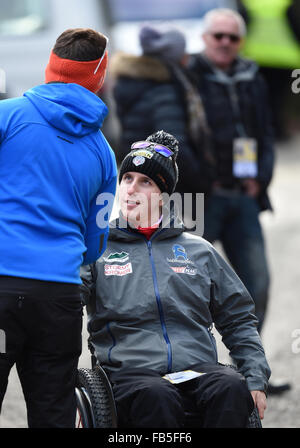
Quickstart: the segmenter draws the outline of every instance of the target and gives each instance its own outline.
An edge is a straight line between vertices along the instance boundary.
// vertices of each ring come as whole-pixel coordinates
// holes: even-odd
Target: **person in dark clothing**
[[[206,46],[204,52],[193,57],[190,67],[198,81],[198,87],[201,94],[209,126],[211,130],[213,155],[216,168],[211,193],[207,198],[205,212],[205,230],[204,237],[210,241],[221,240],[230,261],[247,287],[255,302],[260,330],[263,323],[268,297],[269,275],[261,227],[259,223],[259,210],[272,209],[267,193],[267,189],[272,177],[274,159],[273,138],[269,112],[267,92],[264,82],[259,74],[257,65],[251,61],[245,60],[238,56],[242,35],[236,13],[230,10],[215,10],[206,16],[206,26],[203,37]]]
[[[216,168],[211,193],[206,195],[205,209],[204,238],[211,242],[220,241],[229,260],[237,273],[249,291],[255,303],[255,308],[259,323],[258,329],[261,333],[266,313],[269,293],[270,277],[262,228],[259,219],[260,211],[272,209],[267,190],[272,178],[274,161],[274,146],[267,87],[256,64],[239,56],[242,40],[246,30],[245,24],[241,16],[233,10],[225,9],[215,9],[205,15],[203,37],[205,47],[203,52],[192,57],[190,67],[198,81],[198,88],[203,101],[208,122],[211,131],[214,162]]]
[[[109,218],[116,186],[116,163],[114,153],[100,130],[108,109],[96,94],[100,90],[104,80],[108,55],[106,49],[107,37],[91,29],[69,29],[59,36],[51,53],[45,76],[45,84],[35,87],[24,93],[23,97],[0,101],[0,176],[1,180],[0,199],[1,206],[0,227],[1,252],[0,257],[0,323],[1,335],[5,334],[5,351],[0,353],[0,409],[6,391],[10,369],[16,363],[26,403],[29,427],[74,427],[76,411],[75,388],[78,361],[81,351],[82,306],[79,289],[80,281],[80,265],[96,260],[105,249],[108,232],[108,220],[103,227],[97,226],[97,214],[103,210],[101,193],[111,196],[111,203],[106,209]]]
[[[198,412],[197,427],[245,427],[255,404],[262,419],[266,406],[266,390],[270,371],[258,333],[253,300],[237,275],[211,244],[202,238],[187,232],[175,209],[169,205],[169,200],[175,189],[179,171],[176,162],[179,146],[177,140],[167,132],[159,131],[144,140],[133,143],[119,170],[119,191],[120,215],[111,225],[107,250],[94,264],[82,268],[82,294],[87,307],[88,329],[95,356],[107,373],[112,384],[120,427],[184,427],[186,409]],[[238,371],[219,364],[216,343],[212,331],[213,324],[222,335],[223,339],[238,367]]]
[[[180,30],[164,26],[156,26],[144,25],[140,31],[139,38],[142,49],[142,55],[137,56],[119,52],[111,57],[110,74],[113,80],[113,93],[116,107],[116,111],[120,124],[120,142],[117,157],[119,163],[124,158],[132,141],[137,141],[161,128],[175,136],[180,143],[181,149],[177,163],[182,174],[175,190],[181,193],[190,193],[202,191],[208,187],[207,182],[198,189],[202,179],[206,182],[207,175],[202,177],[201,172],[203,166],[202,159],[211,155],[207,150],[209,143],[208,129],[201,99],[186,68],[188,57],[185,51],[186,42],[184,34]],[[195,178],[199,180],[196,188]]]

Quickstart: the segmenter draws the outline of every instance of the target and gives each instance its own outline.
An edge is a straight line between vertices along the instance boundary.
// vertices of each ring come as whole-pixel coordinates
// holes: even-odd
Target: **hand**
[[[262,420],[264,417],[264,412],[267,407],[266,400],[266,396],[264,392],[262,391],[256,390],[252,390],[251,393],[254,403],[258,410],[260,419]]]
[[[254,198],[258,196],[260,192],[260,185],[258,181],[254,179],[250,178],[244,180],[243,184],[245,188],[246,192],[250,197],[254,197]]]

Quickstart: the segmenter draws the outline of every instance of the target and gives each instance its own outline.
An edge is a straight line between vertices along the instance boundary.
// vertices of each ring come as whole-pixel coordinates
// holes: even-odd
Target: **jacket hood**
[[[36,108],[46,121],[56,128],[70,135],[82,137],[100,129],[107,114],[108,110],[106,106],[98,96],[79,85],[74,83],[67,84],[61,83],[55,83],[51,84],[45,84],[32,88],[23,94]]]
[[[170,72],[165,64],[157,57],[143,56],[145,55],[140,56],[130,55],[122,52],[118,52],[111,58],[110,65],[110,75],[115,79],[119,77],[126,77],[136,79],[141,79],[159,82],[165,82],[170,80],[171,76]]]

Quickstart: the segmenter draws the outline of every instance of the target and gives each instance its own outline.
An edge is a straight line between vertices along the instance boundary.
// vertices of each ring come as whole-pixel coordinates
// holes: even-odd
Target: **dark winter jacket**
[[[258,174],[257,178],[263,191],[258,199],[261,209],[271,208],[266,192],[272,177],[274,160],[273,137],[267,90],[264,80],[258,72],[258,66],[252,61],[240,58],[235,61],[230,72],[226,73],[213,67],[202,53],[192,57],[190,67],[195,77],[201,95],[212,136],[213,155],[216,165],[216,175],[215,180],[219,181],[224,188],[231,188],[239,184],[239,180],[233,177],[232,171],[233,155],[233,139],[237,137],[248,137],[257,139],[258,145]]]
[[[250,390],[265,390],[270,372],[256,327],[257,321],[254,315],[254,303],[241,281],[230,267],[209,242],[185,231],[181,221],[170,219],[166,215],[161,226],[148,241],[141,233],[128,230],[122,221],[117,220],[111,224],[107,250],[96,263],[82,269],[83,289],[87,304],[88,320],[88,328],[91,335],[91,341],[100,362],[109,372],[130,368],[148,368],[163,374],[189,369],[193,364],[204,362],[217,362],[216,344],[211,329],[214,322],[239,369],[246,379]]]
[[[180,146],[177,162],[180,174],[176,191],[187,192],[202,192],[208,187],[201,184],[201,179],[207,179],[202,174],[203,165],[202,160],[202,142],[196,147],[192,141],[188,129],[188,117],[185,93],[182,85],[174,74],[172,68],[158,58],[146,56],[134,56],[121,53],[116,53],[111,61],[110,74],[115,81],[113,90],[117,114],[121,127],[121,137],[117,158],[119,163],[128,152],[132,143],[136,141],[143,140],[149,135],[159,130],[163,130],[172,134],[178,139]],[[180,69],[188,76],[183,67]]]

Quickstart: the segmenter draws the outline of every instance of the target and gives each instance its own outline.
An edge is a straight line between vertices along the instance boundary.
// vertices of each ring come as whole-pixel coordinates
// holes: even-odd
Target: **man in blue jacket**
[[[0,200],[1,204],[0,225],[0,326],[6,342],[5,353],[0,353],[0,407],[6,390],[10,369],[16,363],[26,402],[29,427],[74,427],[76,407],[74,393],[78,360],[81,350],[82,308],[79,291],[80,280],[79,271],[81,265],[95,261],[105,249],[108,230],[108,222],[115,192],[117,171],[114,153],[100,130],[108,109],[96,94],[103,84],[107,65],[106,36],[89,29],[74,29],[66,31],[59,36],[52,51],[46,70],[45,84],[29,89],[23,97],[2,101],[0,107]],[[99,225],[98,214],[105,212],[107,223]]]

